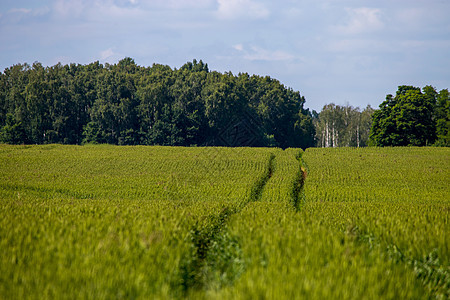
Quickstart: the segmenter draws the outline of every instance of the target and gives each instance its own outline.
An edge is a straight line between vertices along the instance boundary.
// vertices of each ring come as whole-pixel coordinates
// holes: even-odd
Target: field
[[[295,298],[318,299],[448,299],[450,295],[449,215],[450,211],[450,148],[366,148],[310,149],[242,148],[216,148],[84,146],[45,145],[41,146],[18,146],[0,145],[0,299],[166,299],[170,298],[215,299]]]

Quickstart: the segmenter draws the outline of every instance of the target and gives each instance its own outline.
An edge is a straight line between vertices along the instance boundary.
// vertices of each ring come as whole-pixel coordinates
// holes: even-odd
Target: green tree
[[[138,81],[136,92],[136,97],[138,98],[137,117],[139,120],[139,129],[140,143],[147,145],[166,143],[160,141],[164,139],[164,137],[158,137],[168,131],[160,129],[167,126],[161,125],[163,114],[167,115],[167,109],[173,101],[171,97],[170,87],[172,86],[174,81],[173,72],[170,67],[159,65],[154,65],[146,71],[146,75],[140,77]]]
[[[435,133],[435,123],[433,119],[433,112],[435,104],[432,92],[428,87],[424,88],[424,93],[418,88],[410,86],[400,86],[395,97],[388,95],[385,101],[380,105],[380,109],[373,114],[373,122],[370,135],[371,144],[378,146],[422,146],[434,143],[436,138]]]
[[[174,115],[176,119],[177,127],[182,130],[181,134],[184,136],[186,145],[201,145],[209,142],[207,140],[209,129],[207,118],[205,118],[205,104],[202,92],[206,84],[206,80],[208,76],[209,70],[204,69],[193,72],[188,68],[181,68],[180,70],[173,73],[175,79],[170,89],[170,93],[173,98],[173,109],[175,113]]]
[[[36,62],[32,67],[29,74],[29,81],[25,89],[27,111],[29,115],[30,139],[32,143],[41,144],[49,142],[48,137],[48,131],[52,129],[49,107],[49,102],[53,100],[51,97],[51,90],[47,78],[47,71],[41,64]]]
[[[17,122],[12,114],[8,113],[6,117],[6,123],[0,130],[0,142],[4,143],[13,144],[20,144],[25,142],[26,141],[25,132],[21,122]]]
[[[6,125],[7,114],[11,114],[14,116],[14,120],[21,123],[25,131],[23,143],[29,142],[31,134],[31,129],[29,125],[30,115],[27,106],[25,89],[29,81],[30,67],[28,64],[18,64],[4,70],[1,76],[3,78],[1,82],[3,86],[2,107],[1,111],[2,115],[0,121],[0,126]]]
[[[32,65],[16,65],[0,73],[0,123],[5,141],[12,141],[11,133],[19,130],[22,134],[15,135],[27,143],[57,143],[74,144],[87,143],[185,145],[221,145],[221,137],[232,133],[229,129],[239,127],[241,136],[245,135],[245,131],[255,139],[253,146],[308,147],[314,144],[314,130],[311,113],[304,107],[305,99],[297,92],[287,88],[278,81],[269,77],[253,76],[246,74],[234,75],[230,72],[209,71],[208,65],[200,61],[194,60],[183,65],[179,70],[156,64],[150,67],[140,67],[130,58],[124,58],[115,65],[94,63],[87,65],[57,65],[44,68],[39,62]]]
[[[437,98],[436,104],[435,111],[436,131],[437,139],[436,145],[450,147],[450,95],[448,89],[444,89],[439,92],[436,98]]]

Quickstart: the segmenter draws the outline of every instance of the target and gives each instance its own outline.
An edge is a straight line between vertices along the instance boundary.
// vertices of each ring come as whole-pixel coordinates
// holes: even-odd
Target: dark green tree
[[[0,130],[0,142],[4,143],[13,144],[20,144],[25,142],[26,140],[25,131],[23,127],[21,121],[17,122],[12,114],[8,113],[6,117],[6,123]]]
[[[183,65],[179,70],[156,64],[150,67],[139,67],[132,58],[124,58],[115,65],[94,63],[87,65],[57,65],[44,68],[39,62],[32,65],[16,65],[0,73],[0,127],[3,131],[3,140],[13,142],[12,133],[23,143],[59,143],[70,144],[93,143],[108,143],[122,145],[142,144],[151,145],[226,145],[238,146],[247,145],[238,138],[230,144],[229,139],[235,129],[239,131],[241,137],[248,133],[252,139],[251,146],[306,147],[312,146],[314,141],[314,129],[310,112],[304,108],[305,99],[297,92],[285,87],[277,80],[271,78],[245,74],[234,75],[230,72],[221,73],[216,71],[211,72],[203,61],[194,60]]]
[[[47,71],[41,64],[36,62],[33,65],[29,73],[29,81],[25,89],[27,112],[29,116],[30,139],[32,143],[41,144],[49,142],[49,137],[48,133],[52,128],[49,106],[49,102],[52,101],[51,96],[51,91],[48,80]]]
[[[374,112],[373,117],[373,122],[370,135],[371,143],[377,146],[421,146],[430,145],[435,142],[436,137],[435,133],[436,127],[433,117],[433,113],[435,105],[432,91],[428,87],[424,88],[424,93],[418,88],[410,86],[400,86],[395,97],[388,95],[385,101],[380,105],[380,109]]]
[[[17,122],[21,122],[25,132],[24,143],[28,143],[31,129],[29,125],[30,121],[30,115],[28,111],[26,100],[26,94],[25,89],[28,83],[30,70],[30,66],[26,64],[18,64],[6,69],[0,75],[2,79],[0,82],[2,85],[2,104],[1,102],[2,107],[0,110],[1,114],[0,119],[0,127],[6,125],[7,114],[12,114]]]
[[[436,97],[437,99],[436,103],[435,112],[436,130],[437,140],[436,145],[450,147],[450,95],[448,89],[442,89]]]

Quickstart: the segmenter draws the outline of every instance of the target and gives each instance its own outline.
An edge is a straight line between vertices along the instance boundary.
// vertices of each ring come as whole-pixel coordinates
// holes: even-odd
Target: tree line
[[[74,64],[43,67],[41,63],[13,65],[0,74],[0,142],[16,144],[34,144],[57,143],[67,144],[104,143],[124,145],[221,146],[255,146],[298,147],[305,148],[314,146],[315,130],[311,112],[304,108],[305,98],[298,92],[286,87],[275,79],[242,73],[234,75],[230,72],[209,71],[208,65],[200,61],[188,62],[178,69],[158,64],[147,67],[138,66],[132,58],[126,58],[113,65],[96,62],[86,65]]]
[[[74,64],[43,67],[41,63],[15,65],[0,72],[0,142],[15,144],[38,144],[53,143],[70,144],[103,143],[122,145],[220,146],[267,146],[284,148],[291,147],[342,147],[430,145],[450,146],[450,99],[448,88],[437,92],[435,88],[427,86],[422,89],[411,86],[400,86],[395,96],[389,94],[376,110],[369,106],[362,110],[358,106],[326,104],[319,113],[305,109],[305,98],[298,92],[286,87],[276,79],[243,73],[237,75],[227,72],[210,71],[207,64],[194,60],[183,65],[180,69],[158,64],[147,67],[138,66],[132,58],[124,58],[116,64],[101,64],[97,62],[86,65]]]
[[[362,111],[349,105],[343,106],[336,105],[332,103],[325,105],[320,113],[313,112],[313,121],[316,133],[316,147],[335,147],[350,146],[354,147],[373,146],[450,146],[450,98],[448,89],[443,89],[438,93],[434,87],[426,86],[422,89],[416,87],[403,85],[399,86],[395,96],[388,94],[385,101],[380,104],[379,109],[374,109],[368,106]]]
[[[363,111],[358,107],[354,107],[350,105],[342,106],[332,103],[324,106],[320,113],[313,112],[313,122],[315,126],[316,136],[316,147],[363,147],[368,146],[369,140],[369,135],[372,122],[372,115],[374,110],[369,104]]]

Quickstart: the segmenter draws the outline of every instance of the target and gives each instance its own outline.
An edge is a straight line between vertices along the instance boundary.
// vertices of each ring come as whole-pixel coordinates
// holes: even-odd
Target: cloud
[[[245,52],[244,59],[252,61],[282,61],[291,60],[295,57],[294,56],[286,52],[281,50],[277,50],[273,51],[264,49],[260,47],[254,46],[252,46],[250,51],[245,51],[242,45],[238,45],[236,46],[241,46],[242,50],[239,50]]]
[[[133,18],[137,16],[141,16],[144,12],[138,5],[139,4],[137,0],[95,0],[91,1],[87,0],[57,0],[53,6],[53,10],[56,16],[64,20],[72,18],[77,19],[85,19],[98,20],[105,17],[115,18],[126,17]]]
[[[357,38],[352,38],[348,39],[342,39],[330,40],[327,45],[326,49],[333,52],[348,53],[356,53],[360,52],[367,53],[367,52],[374,53],[380,53],[391,52],[394,50],[391,45],[387,42],[380,40],[375,39]]]
[[[261,19],[267,18],[271,14],[268,8],[262,4],[251,0],[217,0],[219,6],[217,11],[217,15],[220,19],[227,20],[242,18]]]
[[[102,62],[109,63],[114,63],[118,61],[128,55],[124,55],[122,52],[123,49],[121,49],[117,50],[116,47],[111,47],[109,48],[104,50],[96,53],[99,53],[93,57],[90,61],[94,60],[94,61],[98,60]]]
[[[142,7],[153,8],[163,8],[177,10],[194,8],[196,9],[209,7],[217,3],[215,0],[128,0],[133,4],[138,4]]]
[[[243,51],[243,45],[241,44],[237,44],[233,46],[234,49],[238,51]]]
[[[0,22],[4,24],[15,24],[32,20],[36,20],[46,15],[50,10],[46,7],[42,7],[40,8],[31,9],[27,8],[13,8],[9,9],[6,13],[0,15]]]
[[[54,5],[53,9],[57,16],[60,17],[64,18],[70,16],[80,16],[84,11],[87,7],[85,1],[81,0],[57,0]]]
[[[33,11],[31,9],[21,8],[13,8],[8,11],[8,13],[20,13],[27,14]]]
[[[336,27],[336,28],[339,33],[352,35],[353,34],[372,32],[382,29],[384,27],[384,23],[381,19],[381,10],[376,8],[370,8],[364,7],[360,8],[346,8],[348,20],[344,25],[340,25]]]
[[[105,60],[115,55],[114,50],[113,52],[112,48],[110,48],[100,52],[100,56],[101,60]]]

